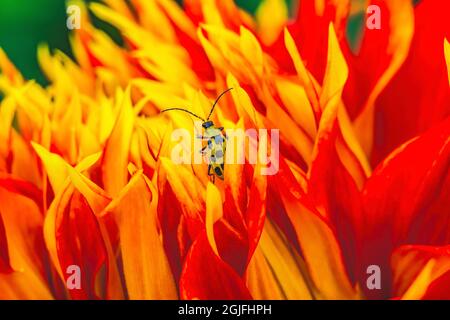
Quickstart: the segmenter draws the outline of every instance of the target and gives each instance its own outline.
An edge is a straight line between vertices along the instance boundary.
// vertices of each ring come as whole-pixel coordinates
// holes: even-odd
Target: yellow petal
[[[223,215],[222,208],[223,204],[222,203],[222,198],[220,192],[216,186],[210,182],[209,182],[207,186],[206,195],[206,229],[207,237],[214,252],[215,252],[218,257],[219,255],[214,235],[214,223],[221,219]]]
[[[264,62],[263,60],[264,58],[262,49],[258,41],[254,35],[246,28],[241,26],[240,31],[241,36],[240,37],[240,44],[241,50],[244,56],[254,69],[256,72],[256,74],[260,79],[263,75]]]
[[[157,208],[157,192],[150,182],[145,180],[142,172],[138,172],[105,211],[113,213],[117,220],[120,237],[120,243],[125,280],[130,299],[177,299],[177,292],[175,282],[164,249],[161,237],[158,231]]]
[[[303,261],[273,223],[267,219],[265,223],[261,238],[254,256],[249,265],[246,278],[248,287],[252,295],[256,299],[278,299],[307,300],[313,299],[314,296],[310,281],[307,275],[307,271]]]
[[[313,142],[306,132],[300,128],[284,110],[278,104],[266,90],[265,95],[265,102],[267,110],[267,118],[271,123],[271,128],[279,128],[283,137],[288,140],[290,144],[292,144],[296,151],[301,155],[305,162],[309,165],[311,161],[311,156],[313,149]],[[295,136],[295,140],[291,138]]]
[[[137,13],[139,17],[140,24],[147,30],[148,30],[162,40],[166,42],[176,42],[176,35],[175,31],[171,22],[163,11],[160,7],[158,1],[152,0],[135,0],[134,3],[139,9]]]
[[[258,25],[258,29],[262,41],[265,45],[269,46],[277,40],[283,29],[287,23],[288,19],[288,9],[286,1],[282,0],[265,0],[261,2],[261,3],[256,12],[256,18]]]
[[[314,109],[315,113],[319,113],[319,103],[314,85],[311,79],[312,77],[306,69],[294,40],[291,35],[287,29],[285,29],[284,34],[285,45],[293,62],[298,75],[299,79],[301,83],[305,88],[306,93]]]
[[[339,46],[339,42],[337,38],[333,24],[329,25],[328,49],[327,66],[324,77],[322,91],[320,97],[320,105],[322,110],[326,110],[329,105],[332,105],[336,108],[339,103],[349,73],[347,63]]]
[[[189,218],[203,221],[202,215],[204,211],[205,200],[204,195],[205,189],[200,182],[197,177],[194,176],[192,172],[185,167],[180,165],[176,165],[168,158],[161,157],[160,160],[165,173],[166,173],[168,182],[170,183],[171,187],[177,193],[175,194],[183,209]]]
[[[99,214],[109,202],[111,200],[104,191],[86,177],[81,172],[88,169],[98,162],[101,156],[101,153],[94,154],[85,158],[78,164],[76,168],[73,168],[58,155],[51,153],[40,145],[32,143],[33,147],[43,162],[45,168],[55,194],[60,194],[67,185],[69,177],[75,187],[86,199],[95,214]]]
[[[3,50],[4,49],[0,48],[0,74],[4,74],[7,78],[9,83],[9,85],[18,86],[22,84],[23,80],[22,76],[18,70],[17,70],[13,64],[8,58],[6,54]]]
[[[357,184],[359,188],[362,188],[366,178],[371,172],[370,166],[367,158],[354,134],[350,120],[342,103],[341,98],[344,87],[348,77],[348,67],[339,45],[333,25],[330,23],[329,31],[327,67],[325,73],[323,86],[320,98],[320,102],[323,112],[321,117],[316,144],[314,151],[314,159],[318,151],[317,147],[319,142],[323,136],[327,136],[332,130],[338,117],[342,135],[344,139],[338,139],[336,143],[336,148],[342,162]]]
[[[276,87],[284,106],[285,106],[292,118],[303,130],[307,132],[310,138],[314,139],[317,133],[317,129],[313,110],[310,102],[303,87],[286,79],[280,78],[276,80]]]
[[[305,261],[314,284],[318,291],[318,298],[333,299],[354,299],[358,297],[358,292],[352,287],[345,268],[341,250],[333,231],[329,224],[317,213],[308,208],[302,203],[302,199],[297,190],[288,189],[280,195],[284,206],[296,233]],[[277,179],[278,188],[286,188],[282,181]]]
[[[411,285],[406,292],[402,295],[402,300],[417,300],[421,298],[426,292],[430,284],[434,279],[438,278],[437,273],[436,267],[437,261],[431,258],[422,269],[419,274]],[[442,275],[444,273],[439,272],[439,275]]]
[[[129,161],[129,153],[132,135],[134,128],[135,115],[131,104],[130,89],[129,87],[123,97],[120,108],[114,128],[108,140],[107,140],[102,163],[102,175],[105,189],[110,195],[115,196],[120,192],[127,183],[128,179],[128,173],[127,168]]]
[[[55,197],[47,211],[44,222],[44,237],[50,257],[61,279],[65,279],[59,261],[57,252],[56,235],[55,233],[57,217],[66,209],[77,186],[79,192],[86,198],[94,213],[99,215],[110,200],[101,189],[79,172],[84,171],[88,169],[99,160],[100,154],[93,155],[85,159],[74,169],[67,164],[58,156],[49,152],[37,144],[32,144],[44,163],[50,176],[61,174],[61,171],[54,170],[53,165],[61,170],[64,166],[65,181],[57,181],[62,184],[58,186],[58,192],[55,192]]]
[[[445,60],[446,58],[448,72],[449,84],[450,86],[450,44],[448,40],[446,39],[444,40],[444,44]]]

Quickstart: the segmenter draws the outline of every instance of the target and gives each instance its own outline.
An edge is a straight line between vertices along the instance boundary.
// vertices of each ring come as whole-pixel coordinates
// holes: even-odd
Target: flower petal
[[[312,299],[314,295],[311,285],[311,279],[306,277],[307,271],[304,262],[293,247],[283,236],[279,229],[268,219],[267,219],[257,248],[248,267],[246,275],[247,285],[252,295],[256,299]]]
[[[420,299],[426,297],[428,289],[432,289],[432,283],[434,282],[434,290],[440,281],[446,281],[443,276],[450,271],[450,247],[408,246],[403,246],[395,250],[392,258],[393,276],[395,294],[403,299]],[[449,296],[448,291],[439,296],[441,299]]]
[[[9,253],[8,252],[8,245],[3,220],[0,213],[0,273],[8,273],[12,271],[12,269],[10,265]]]
[[[134,122],[135,117],[133,109],[131,105],[130,88],[128,88],[122,98],[122,101],[114,128],[106,144],[102,165],[103,182],[106,191],[113,196],[117,195],[127,183],[128,179],[128,173],[127,169],[129,158],[129,152],[130,148]],[[114,175],[108,174],[114,171]]]
[[[398,146],[410,139],[421,134],[440,122],[450,115],[450,93],[446,68],[445,56],[442,48],[444,39],[450,37],[450,25],[446,14],[450,9],[450,2],[420,1],[415,8],[415,31],[408,57],[398,72],[377,100],[377,116],[375,124],[374,149],[371,162],[376,165]]]
[[[28,185],[28,190],[32,191],[34,186],[28,184],[24,185],[19,181],[8,179],[0,178],[0,218],[3,223],[7,244],[7,249],[9,253],[9,264],[13,272],[5,273],[0,273],[0,298],[7,299],[52,299],[52,295],[46,279],[46,259],[45,246],[42,234],[43,217],[39,205],[31,198],[19,191],[24,186]]]
[[[182,299],[189,300],[195,299],[206,300],[248,300],[252,298],[242,279],[238,275],[232,268],[215,254],[211,248],[205,232],[202,232],[192,245],[186,258],[180,280],[180,295]]]
[[[444,49],[446,61],[447,65],[449,81],[449,86],[450,84],[450,44],[447,38],[446,40],[445,38],[444,43]]]
[[[119,231],[124,275],[128,293],[130,299],[177,299],[176,287],[164,249],[158,229],[157,208],[157,192],[139,171],[132,178],[128,184],[104,211],[115,215]]]
[[[450,118],[424,135],[405,144],[390,155],[374,172],[367,182],[363,195],[363,202],[365,210],[363,217],[364,251],[364,257],[363,265],[375,264],[386,270],[389,264],[387,252],[392,252],[394,248],[403,244],[444,245],[450,241],[448,232],[449,224],[448,216],[450,181]],[[388,273],[382,279],[382,286],[387,289],[390,285],[390,277]]]
[[[261,40],[263,44],[269,46],[273,44],[278,38],[283,31],[283,29],[288,21],[289,15],[287,4],[284,0],[263,0],[259,6],[256,13],[256,18],[258,25],[258,31],[260,35]]]
[[[221,219],[223,215],[222,208],[222,204],[221,195],[219,191],[215,185],[209,182],[207,186],[206,193],[206,222],[205,220],[206,228],[206,232],[208,240],[215,254],[219,256],[216,243],[214,236],[214,225],[217,221]]]
[[[357,293],[353,288],[350,282],[345,268],[341,250],[331,225],[313,209],[310,202],[303,193],[299,184],[295,183],[287,174],[280,171],[278,175],[273,179],[276,184],[276,190],[286,190],[280,194],[280,199],[292,224],[304,258],[315,287],[318,289],[320,297],[328,299],[352,299],[357,298]]]

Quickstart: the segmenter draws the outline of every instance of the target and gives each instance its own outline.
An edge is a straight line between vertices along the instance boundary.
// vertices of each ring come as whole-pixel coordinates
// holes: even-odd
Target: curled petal
[[[195,299],[206,300],[248,300],[252,298],[244,282],[232,268],[214,253],[210,245],[205,232],[202,232],[192,245],[186,258],[180,281],[180,295],[182,299],[189,300]]]

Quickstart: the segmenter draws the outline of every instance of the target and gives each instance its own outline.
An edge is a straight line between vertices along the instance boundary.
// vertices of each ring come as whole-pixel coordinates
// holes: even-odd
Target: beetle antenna
[[[171,109],[162,110],[161,113],[162,113],[170,111],[182,111],[188,113],[193,116],[203,121],[204,123],[205,121],[205,120],[199,116],[192,112],[185,109],[179,108],[169,108]]]
[[[230,88],[228,89],[221,94],[219,96],[216,100],[207,118],[207,122],[208,121],[212,114],[217,104],[222,97],[227,93],[232,90],[234,89],[232,88]]]

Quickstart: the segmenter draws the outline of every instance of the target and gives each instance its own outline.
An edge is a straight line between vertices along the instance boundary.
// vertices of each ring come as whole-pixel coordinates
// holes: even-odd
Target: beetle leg
[[[211,173],[212,166],[210,165],[208,165],[208,175],[210,178],[210,180],[214,185],[215,181],[215,174],[213,173]]]

